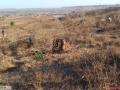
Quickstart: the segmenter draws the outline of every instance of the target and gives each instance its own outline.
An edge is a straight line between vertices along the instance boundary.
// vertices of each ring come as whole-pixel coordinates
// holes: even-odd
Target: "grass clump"
[[[14,20],[13,22],[12,20],[10,23],[10,26],[14,26],[15,24]]]
[[[84,43],[80,43],[80,48],[86,48],[86,44]]]
[[[44,59],[44,56],[42,52],[36,52],[35,54],[35,58],[38,62],[39,61]]]

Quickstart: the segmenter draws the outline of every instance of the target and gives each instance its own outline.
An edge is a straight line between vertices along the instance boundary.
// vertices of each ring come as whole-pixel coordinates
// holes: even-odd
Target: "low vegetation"
[[[38,62],[39,61],[44,59],[44,56],[42,52],[36,52],[35,54],[35,58]]]
[[[24,17],[19,15],[12,17],[8,16],[4,21],[0,20],[1,25],[5,25],[7,26],[0,26],[0,27],[5,29],[5,37],[0,38],[0,85],[10,85],[15,90],[109,90],[112,84],[116,86],[120,84],[120,29],[119,25],[120,23],[119,19],[120,11],[119,9],[114,10],[107,8],[109,9],[104,9],[96,11],[91,11],[84,13],[76,12],[72,12],[68,14],[65,14],[60,17],[53,15],[35,15],[37,16],[29,15]],[[6,21],[11,23],[8,26],[5,23]],[[13,28],[9,27],[16,25]]]
[[[15,24],[14,20],[13,22],[12,20],[10,23],[10,26],[14,26]]]

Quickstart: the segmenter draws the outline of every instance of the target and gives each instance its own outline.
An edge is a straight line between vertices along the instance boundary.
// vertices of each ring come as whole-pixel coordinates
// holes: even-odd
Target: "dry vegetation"
[[[119,85],[120,83],[120,26],[119,28],[120,22],[120,10],[110,10],[100,10],[99,12],[95,11],[86,13],[80,13],[76,12],[57,18],[52,15],[30,16],[9,16],[0,20],[0,28],[5,30],[5,36],[0,35],[0,85],[11,85],[14,90],[109,90],[109,86],[112,84]],[[67,41],[64,46],[64,52],[60,54],[53,54],[51,50],[52,50],[52,41],[56,38],[61,38]],[[30,47],[28,41],[31,36],[32,44]],[[113,21],[108,21],[110,17]],[[38,60],[35,60],[37,56]]]

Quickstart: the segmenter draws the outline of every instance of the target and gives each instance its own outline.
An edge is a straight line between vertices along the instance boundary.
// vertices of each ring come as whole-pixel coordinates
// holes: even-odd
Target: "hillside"
[[[112,7],[115,8],[119,8],[120,6],[120,5],[99,5],[91,6],[93,5],[89,6],[74,6],[68,7],[54,8],[38,8],[24,9],[1,9],[0,12],[0,16],[3,15],[3,16],[6,15],[26,15],[41,14],[67,14],[74,11],[79,12],[84,12],[93,10],[106,9],[111,7],[112,9]]]
[[[10,86],[15,90],[109,90],[116,85],[117,88],[119,88],[120,80],[120,9],[119,5],[117,6],[98,6],[72,7],[57,9],[51,9],[43,10],[39,9],[23,10],[1,10],[0,24],[0,81],[0,85],[6,85]],[[60,53],[57,47],[58,52],[54,52],[53,50],[55,47],[54,43],[58,41],[64,43]],[[56,45],[58,46],[63,45],[60,43]]]

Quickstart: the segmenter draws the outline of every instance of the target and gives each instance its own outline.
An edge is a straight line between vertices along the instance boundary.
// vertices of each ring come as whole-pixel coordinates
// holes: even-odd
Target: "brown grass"
[[[100,22],[98,18],[106,16],[113,14],[117,14],[114,12],[104,13],[101,15],[94,14],[92,15],[82,14],[78,13],[78,15],[74,14],[66,15],[63,21],[58,20],[58,19],[51,15],[47,16],[48,15],[39,16],[35,17],[31,16],[24,16],[8,17],[4,20],[0,20],[0,27],[6,27],[5,31],[6,37],[4,37],[0,34],[0,72],[0,85],[11,85],[14,89],[21,90],[108,90],[110,84],[120,84],[120,55],[120,32],[119,23],[115,23],[118,21],[113,20],[111,23],[105,22],[102,27],[104,27],[105,31],[101,33],[96,33],[96,22]],[[7,47],[5,49],[6,53],[9,53],[9,47],[8,46],[12,43],[18,43],[19,39],[28,36],[34,36],[34,45],[30,48],[25,48],[26,45],[20,46],[16,49],[18,54],[14,54],[14,55],[2,53],[3,51],[3,47]],[[61,38],[65,40],[64,45],[64,52],[60,54],[51,54],[52,45],[52,41],[56,38]],[[43,61],[36,61],[34,55],[37,50],[43,53],[44,57]],[[10,25],[11,20],[15,22],[15,24],[12,28]]]

